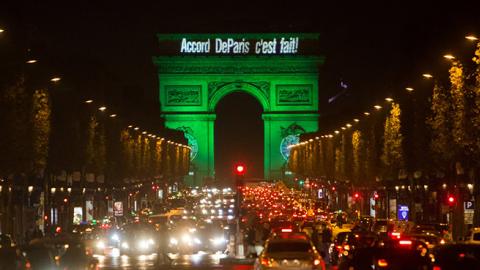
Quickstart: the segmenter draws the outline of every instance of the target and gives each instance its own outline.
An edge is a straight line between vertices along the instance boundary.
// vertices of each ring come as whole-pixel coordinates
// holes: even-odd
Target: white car
[[[323,260],[310,240],[302,239],[287,239],[283,238],[281,239],[271,239],[266,242],[265,247],[260,255],[256,260],[254,264],[254,270],[261,270],[272,269],[279,270],[284,269],[309,270],[314,269],[325,270],[322,269],[325,264]]]

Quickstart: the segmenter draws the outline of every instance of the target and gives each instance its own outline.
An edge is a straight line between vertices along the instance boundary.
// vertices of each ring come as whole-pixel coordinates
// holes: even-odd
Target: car
[[[121,242],[123,238],[123,232],[119,230],[115,229],[109,229],[102,232],[96,235],[93,241],[85,239],[86,243],[90,243],[93,244],[92,249],[92,253],[99,255],[112,256],[119,256],[120,254]]]
[[[340,254],[344,251],[344,249],[348,243],[348,239],[354,237],[354,233],[353,233],[349,231],[347,232],[341,232],[337,234],[334,238],[333,242],[330,246],[328,251],[329,253],[330,264],[333,265],[337,265]]]
[[[124,232],[120,242],[121,244],[121,253],[131,255],[150,255],[157,252],[158,246],[157,247],[158,242],[156,230],[154,228],[151,224],[144,224],[141,223],[137,224],[132,224],[129,226],[124,227]]]
[[[380,239],[371,247],[356,248],[351,254],[351,258],[347,269],[357,269],[392,270],[401,269],[424,270],[429,270],[431,265],[431,256],[425,243],[416,240],[396,239]]]
[[[404,236],[411,239],[416,239],[425,242],[430,250],[434,248],[439,245],[443,245],[447,243],[449,241],[437,235],[430,233],[425,233],[423,234],[409,234]]]
[[[266,241],[265,246],[259,257],[254,261],[254,270],[277,269],[318,269],[325,270],[325,264],[322,258],[314,246],[309,240],[299,239],[270,239]]]
[[[460,243],[458,244],[449,244],[441,246],[433,250],[433,270],[468,269],[480,269],[480,245],[474,244],[468,244]]]
[[[67,270],[83,269],[88,270],[92,270],[97,269],[98,260],[93,257],[83,243],[79,241],[71,241],[67,246],[66,250],[63,255],[57,257],[57,263],[60,267],[60,269]]]
[[[465,237],[464,240],[465,243],[474,244],[480,244],[480,229],[479,227],[475,227],[470,230],[469,231]]]

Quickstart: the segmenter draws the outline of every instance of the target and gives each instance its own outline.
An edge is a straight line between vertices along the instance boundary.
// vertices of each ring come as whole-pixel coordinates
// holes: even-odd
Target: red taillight
[[[377,262],[377,265],[380,267],[387,267],[388,265],[388,264],[387,260],[383,259],[379,259]]]
[[[442,270],[440,266],[433,266],[433,269],[431,270]]]
[[[408,246],[412,245],[412,241],[410,240],[401,240],[400,239],[399,244],[403,246]]]
[[[285,228],[280,230],[282,231],[280,232],[290,232],[294,231],[290,228]]]
[[[28,260],[25,264],[25,268],[27,269],[31,269],[31,265],[29,261]]]
[[[270,266],[271,264],[271,263],[270,259],[266,258],[262,258],[260,262],[261,262],[262,265],[266,266]]]

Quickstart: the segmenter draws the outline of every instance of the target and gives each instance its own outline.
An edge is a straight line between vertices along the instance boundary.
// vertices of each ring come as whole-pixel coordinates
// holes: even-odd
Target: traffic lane
[[[96,256],[99,262],[99,269],[103,269],[107,270],[114,269],[123,269],[127,270],[134,269],[144,270],[151,269],[175,269],[179,270],[186,269],[217,269],[240,270],[248,270],[253,269],[253,265],[224,264],[223,266],[220,259],[225,258],[225,254],[212,254],[200,252],[195,254],[169,254],[170,261],[164,264],[157,264],[157,255],[144,255],[131,257],[124,255],[116,257],[102,256]]]
[[[105,256],[101,255],[95,256],[98,260],[98,265],[99,269],[137,269],[142,270],[153,269],[157,269],[157,256],[153,254],[151,255],[127,256],[128,255],[117,256],[111,257],[113,256]]]

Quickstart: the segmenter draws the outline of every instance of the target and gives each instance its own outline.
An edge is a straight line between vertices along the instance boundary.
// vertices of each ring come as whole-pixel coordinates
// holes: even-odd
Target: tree
[[[452,123],[452,133],[453,141],[456,147],[455,151],[457,155],[462,156],[466,154],[471,143],[471,140],[468,135],[467,128],[468,124],[467,117],[467,108],[466,95],[467,93],[465,85],[463,71],[463,67],[459,61],[453,61],[450,70],[449,68],[450,88],[450,94],[452,102],[452,110],[453,114]]]
[[[395,179],[398,175],[399,170],[403,168],[404,159],[403,158],[403,154],[402,143],[403,137],[400,131],[401,129],[400,117],[401,111],[400,106],[396,103],[392,103],[391,108],[389,114],[385,120],[384,131],[383,149],[381,159],[384,169],[384,176],[388,179]]]
[[[32,110],[32,154],[33,168],[35,172],[39,172],[42,176],[46,167],[49,150],[50,128],[50,117],[51,111],[49,97],[48,93],[45,89],[41,89],[35,91],[33,95]]]
[[[18,173],[28,173],[32,170],[31,131],[31,97],[27,91],[24,77],[19,77],[16,82],[4,89],[3,94],[0,98],[2,129],[2,134],[0,137],[0,145],[2,150],[2,154],[0,158],[0,172],[5,176]]]
[[[361,178],[361,173],[362,169],[363,169],[361,165],[362,145],[363,145],[362,140],[362,136],[361,131],[357,130],[355,130],[352,135],[352,182],[355,183],[359,183]]]
[[[430,125],[432,136],[430,146],[436,160],[434,160],[437,164],[436,168],[446,168],[450,167],[448,163],[453,159],[453,152],[451,148],[451,144],[452,140],[451,135],[451,121],[449,117],[451,111],[450,100],[444,88],[436,82],[433,91],[431,106],[431,115],[427,120],[427,125]]]

